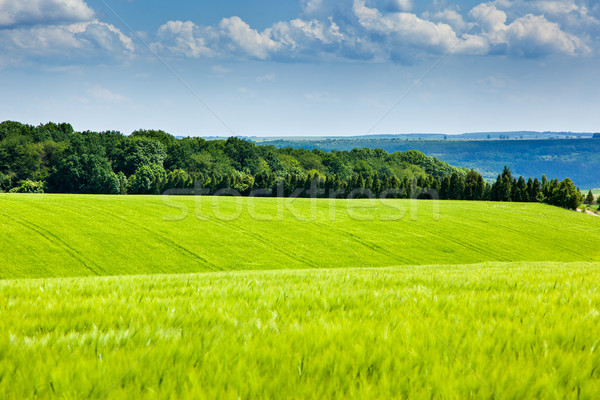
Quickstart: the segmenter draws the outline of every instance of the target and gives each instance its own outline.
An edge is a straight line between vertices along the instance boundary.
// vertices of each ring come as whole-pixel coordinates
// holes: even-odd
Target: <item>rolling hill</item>
[[[210,271],[316,268],[382,267],[399,265],[464,264],[497,261],[600,261],[600,219],[540,204],[452,201],[376,200],[324,200],[298,199],[292,201],[274,198],[124,196],[39,195],[0,194],[0,278],[39,278],[76,276],[204,272]]]

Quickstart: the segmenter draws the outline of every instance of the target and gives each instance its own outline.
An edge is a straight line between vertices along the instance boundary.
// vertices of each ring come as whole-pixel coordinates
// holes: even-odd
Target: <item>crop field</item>
[[[330,200],[205,197],[33,195],[0,195],[0,398],[92,398],[232,398],[556,398],[595,399],[600,397],[600,290],[600,218],[540,204],[401,200]]]
[[[600,263],[491,263],[475,265],[417,266],[383,268],[226,272],[196,274],[0,281],[0,398],[320,398],[563,398],[596,399],[600,397],[600,317]]]
[[[544,261],[600,261],[600,219],[541,204],[444,201],[380,200],[323,200],[297,199],[293,201],[272,198],[123,196],[43,195],[5,195],[0,196],[0,279],[204,272],[208,271],[319,268],[380,267],[403,265],[466,264],[485,262]]]

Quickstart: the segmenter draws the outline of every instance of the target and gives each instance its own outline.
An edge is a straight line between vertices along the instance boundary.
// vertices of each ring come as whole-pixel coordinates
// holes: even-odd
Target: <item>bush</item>
[[[44,183],[40,181],[23,180],[19,182],[17,187],[10,190],[10,193],[44,193]]]

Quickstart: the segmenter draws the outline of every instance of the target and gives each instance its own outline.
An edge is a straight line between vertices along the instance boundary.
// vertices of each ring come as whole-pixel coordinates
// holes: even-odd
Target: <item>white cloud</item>
[[[562,30],[558,24],[547,20],[544,16],[538,16],[530,14],[517,18],[512,23],[507,24],[507,14],[494,6],[483,3],[477,6],[471,10],[470,14],[482,28],[481,36],[489,40],[490,44],[498,49],[520,56],[531,57],[541,56],[549,54],[563,54],[570,55],[587,54],[592,50],[580,38]]]
[[[582,40],[575,36],[567,33],[561,30],[558,24],[548,21],[542,16],[536,16],[529,14],[524,17],[519,18],[509,25],[506,30],[507,42],[511,50],[525,56],[537,56],[554,53],[559,53],[571,55],[575,55],[581,53],[588,54],[591,50]]]
[[[496,43],[505,41],[504,37],[502,33],[507,29],[506,23],[507,19],[507,14],[503,11],[496,8],[496,6],[483,3],[471,9],[469,14],[482,28],[487,34],[488,39],[490,39],[492,43]]]
[[[79,63],[90,58],[118,58],[132,56],[136,50],[131,38],[124,34],[114,26],[94,19],[94,13],[83,0],[36,0],[24,1],[0,0],[0,52],[2,59],[0,63],[4,65],[16,65],[33,60],[50,60],[51,64],[68,64],[74,62]]]
[[[257,30],[252,29],[248,24],[238,17],[224,18],[218,26],[224,34],[222,37],[228,41],[227,46],[230,50],[243,52],[252,57],[264,60],[268,58],[272,52],[276,51],[281,47],[281,43],[274,41],[271,37],[271,28],[259,33]]]
[[[110,24],[95,20],[93,21],[85,22],[73,24],[66,27],[66,28],[75,35],[94,43],[101,49],[117,52],[124,50],[132,53],[135,49],[132,39],[124,34],[117,28]]]
[[[0,0],[0,28],[11,28],[25,25],[67,23],[91,20],[94,16],[93,10],[82,0]]]
[[[288,61],[293,60],[331,60],[340,59],[406,62],[410,63],[427,56],[446,53],[480,55],[491,54],[508,54],[518,57],[543,56],[549,54],[576,56],[592,52],[587,42],[593,42],[594,29],[600,27],[600,23],[592,14],[600,15],[600,7],[588,5],[592,12],[579,0],[545,0],[541,1],[519,0],[502,0],[492,3],[481,3],[466,13],[461,13],[459,6],[447,7],[445,1],[435,2],[430,9],[419,16],[412,12],[415,2],[411,0],[301,0],[302,13],[296,18],[275,23],[265,29],[257,30],[237,16],[222,19],[218,24],[210,26],[198,25],[191,21],[168,21],[147,37],[152,49],[161,55],[187,58],[246,59]],[[0,0],[0,65],[18,64],[24,60],[51,57],[55,60],[84,60],[94,58],[131,57],[137,50],[132,39],[114,26],[96,19],[93,11],[84,0]]]
[[[248,58],[280,61],[326,59],[353,59],[382,61],[411,62],[429,54],[439,55],[448,52],[455,54],[483,55],[492,53],[531,57],[554,53],[573,55],[584,54],[591,51],[582,38],[564,30],[557,24],[536,13],[518,15],[518,9],[537,3],[524,0],[502,0],[492,3],[480,3],[464,16],[456,6],[423,13],[420,17],[410,11],[414,2],[402,0],[301,0],[303,15],[292,20],[276,22],[262,31],[254,29],[239,17],[224,18],[217,26],[197,26],[191,22],[171,21],[160,28],[154,48],[168,53],[185,57]],[[550,10],[562,10],[557,3],[549,0],[538,6]],[[572,0],[561,3],[564,11],[573,10]],[[583,13],[585,8],[579,7],[577,12]],[[510,9],[511,21],[506,10]]]
[[[435,23],[421,18],[411,13],[390,13],[383,15],[379,10],[366,7],[364,0],[354,0],[353,8],[360,24],[368,31],[393,38],[391,46],[400,45],[433,49],[439,51],[451,51],[457,53],[470,53],[479,54],[486,49],[485,43],[472,35],[468,35],[458,38],[455,32],[450,25],[441,22]]]
[[[72,60],[82,57],[95,57],[101,54],[109,54],[114,57],[130,56],[135,50],[132,40],[112,25],[97,21],[65,25],[35,26],[30,28],[10,29],[0,30],[0,41],[4,56],[15,64],[29,57],[41,58],[46,57],[51,57],[55,59],[60,56],[62,61]]]
[[[323,7],[324,3],[324,0],[301,0],[301,5],[304,12],[308,14],[311,14],[319,10]]]
[[[433,13],[427,12],[423,13],[423,18],[428,20],[445,22],[453,28],[457,32],[463,31],[467,28],[467,24],[461,14],[457,10],[448,8]]]
[[[560,23],[563,27],[578,28],[583,28],[592,26],[597,28],[600,24],[600,20],[592,15],[591,14],[587,6],[578,4],[573,0],[566,0],[562,1],[536,1],[531,9],[531,12],[540,12],[546,17],[548,17],[555,21]]]
[[[210,29],[205,29],[204,32],[191,21],[181,22],[183,21],[169,21],[160,27],[157,34],[158,40],[150,46],[156,51],[163,51],[173,55],[194,58],[198,58],[202,56],[210,57],[214,56],[214,51],[206,46],[206,37],[211,35]]]
[[[86,92],[89,98],[98,101],[108,103],[121,103],[128,100],[125,96],[115,93],[105,88],[98,85],[95,85],[89,88],[88,88]]]
[[[552,14],[557,14],[568,13],[576,11],[579,11],[579,7],[572,1],[537,1],[535,5],[539,10],[545,13]]]

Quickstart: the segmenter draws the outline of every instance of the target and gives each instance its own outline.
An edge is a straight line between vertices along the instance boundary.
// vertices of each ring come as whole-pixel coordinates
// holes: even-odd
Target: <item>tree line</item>
[[[336,197],[437,198],[441,199],[543,202],[567,208],[575,208],[581,204],[581,194],[570,179],[558,180],[514,178],[507,167],[491,185],[477,171],[458,168],[414,150],[390,153],[380,149],[363,148],[346,151],[329,151],[286,148],[257,144],[234,137],[223,140],[207,140],[197,137],[177,138],[161,130],[138,130],[127,136],[115,131],[97,132],[76,132],[71,125],[50,123],[36,126],[7,121],[0,124],[0,192],[108,194],[158,194],[162,193],[315,197]]]

